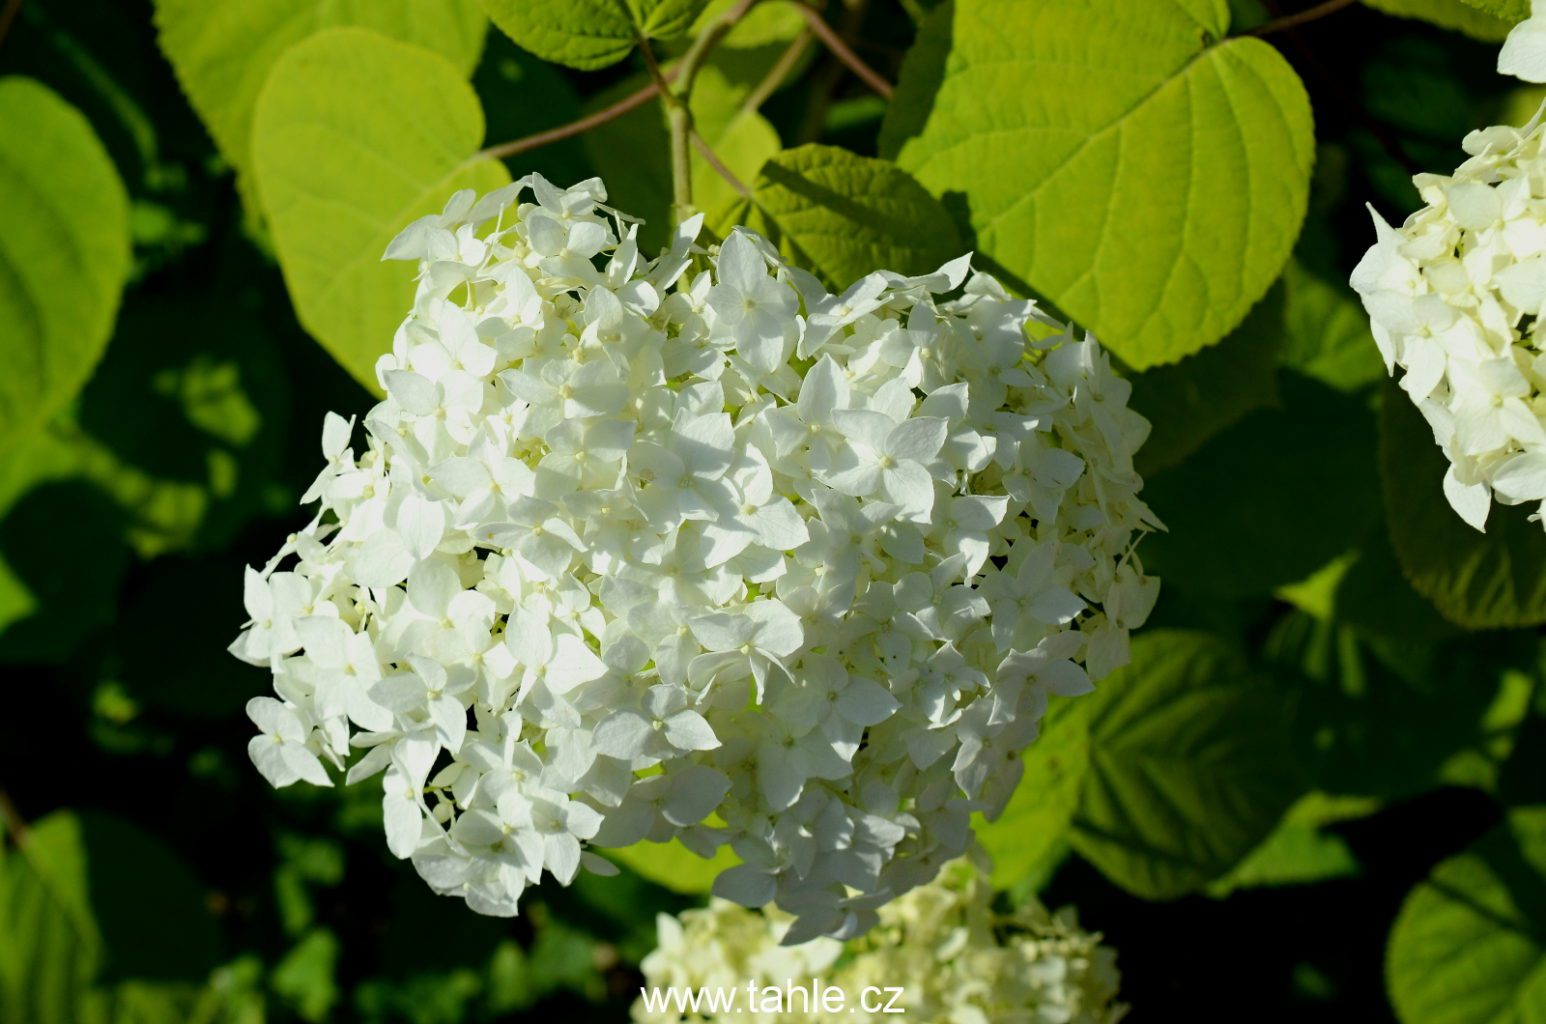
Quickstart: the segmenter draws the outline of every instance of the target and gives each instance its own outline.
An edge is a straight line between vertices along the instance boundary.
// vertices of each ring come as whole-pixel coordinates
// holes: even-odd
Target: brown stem
[[[819,140],[824,129],[825,119],[835,93],[845,72],[844,65],[827,51],[825,59],[818,62],[809,77],[806,108],[796,138],[799,142],[814,142]],[[854,36],[861,27],[868,0],[843,0],[841,7],[844,15],[843,22],[838,31],[847,36]]]
[[[757,111],[783,83],[800,59],[813,36],[808,29],[802,31],[786,48],[769,71],[746,98],[741,109],[744,114]]]
[[[890,100],[894,93],[894,88],[887,80],[872,69],[862,59],[821,16],[819,12],[801,0],[791,0],[804,17],[810,30],[831,52],[841,62],[870,88],[885,99]]]
[[[570,123],[484,149],[477,156],[498,159],[505,159],[511,156],[577,135],[622,116],[647,102],[661,90],[659,84],[652,81],[648,85],[601,110]],[[669,81],[673,74],[663,76]]]
[[[0,787],[0,823],[11,836],[18,849],[24,849],[28,844],[30,833],[27,824],[20,814],[6,791]]]
[[[671,89],[671,79],[666,76],[648,39],[640,37],[638,41],[638,50],[645,65],[648,76],[656,87],[656,91],[667,102],[674,102],[676,98]],[[684,79],[682,84],[684,88],[690,86],[690,82]]]
[[[22,0],[7,0],[4,9],[0,13],[0,43],[4,40],[16,18],[22,4]]]
[[[1271,20],[1248,31],[1243,35],[1256,36],[1264,36],[1295,27],[1324,17],[1353,4],[1357,0],[1323,0],[1325,1],[1302,11]]]
[[[751,191],[737,177],[718,157],[707,143],[696,130],[690,130],[692,144],[710,167],[734,189],[743,198],[751,199]]]

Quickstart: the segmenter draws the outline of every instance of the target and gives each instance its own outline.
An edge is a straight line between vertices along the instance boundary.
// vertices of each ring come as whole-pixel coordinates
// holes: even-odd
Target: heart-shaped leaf
[[[282,270],[301,323],[362,383],[375,389],[374,363],[391,345],[394,331],[411,307],[415,266],[380,260],[389,242],[411,219],[440,210],[453,192],[467,187],[484,193],[509,181],[502,163],[477,153],[485,131],[479,99],[451,62],[434,53],[359,28],[324,30],[289,50],[276,64],[258,101],[253,134],[253,167],[264,212],[269,220]]]
[[[976,234],[977,248],[1033,291],[1094,332],[1129,365],[1139,369],[1178,359],[1222,338],[1241,321],[1281,272],[1305,216],[1313,148],[1312,118],[1304,88],[1288,63],[1266,41],[1227,37],[1228,5],[1220,0],[955,0],[932,15],[907,61],[883,131],[881,149],[952,207]]]

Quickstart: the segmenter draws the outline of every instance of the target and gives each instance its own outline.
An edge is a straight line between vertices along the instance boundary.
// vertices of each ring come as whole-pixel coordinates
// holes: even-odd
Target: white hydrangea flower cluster
[[[1405,371],[1399,383],[1426,418],[1450,463],[1442,482],[1443,493],[1456,512],[1472,527],[1483,531],[1493,501],[1508,505],[1546,501],[1546,355],[1542,346],[1541,315],[1546,299],[1546,136],[1539,116],[1524,128],[1497,126],[1469,133],[1462,146],[1470,156],[1451,176],[1421,174],[1412,179],[1426,205],[1396,230],[1374,212],[1377,241],[1360,262],[1351,279],[1370,317],[1373,335],[1390,373],[1399,364]]]
[[[745,991],[750,981],[760,989],[817,981],[844,991],[843,1009],[834,1004],[799,1018],[817,1024],[901,1020],[958,1024],[1116,1024],[1128,1009],[1116,1001],[1120,982],[1115,953],[1098,935],[1081,931],[1071,910],[1052,915],[1034,901],[1007,915],[996,914],[985,867],[964,858],[947,865],[935,881],[915,889],[880,910],[880,924],[866,936],[845,943],[821,937],[797,946],[781,945],[791,921],[776,910],[752,911],[718,899],[705,908],[657,918],[658,946],[641,963],[646,989]],[[648,1007],[642,997],[631,1008],[635,1024],[681,1024],[686,1021],[720,1024],[778,1024],[790,1015],[760,1010],[751,998],[739,998],[733,1011],[704,1017]],[[862,992],[882,992],[897,985],[903,989],[896,1005],[906,1016],[864,1012]]]
[[[588,849],[678,839],[704,857],[728,843],[742,863],[720,874],[715,891],[748,907],[774,900],[801,919],[797,935],[858,935],[881,904],[923,882],[968,847],[972,812],[997,813],[1010,796],[1050,694],[1079,694],[1126,659],[1128,631],[1145,620],[1157,590],[1132,549],[1152,520],[1131,457],[1149,430],[1093,338],[1080,339],[959,259],[923,278],[877,271],[835,296],[746,230],[704,249],[695,217],[656,260],[640,258],[634,222],[607,208],[597,179],[562,192],[535,175],[480,198],[466,192],[401,233],[387,255],[420,261],[416,303],[377,369],[387,398],[366,415],[366,448],[350,450],[351,424],[331,415],[322,438],[327,465],[304,500],[321,500],[320,515],[246,584],[250,622],[233,652],[272,671],[277,697],[253,700],[251,757],[273,784],[329,783],[328,764],[356,781],[383,771],[387,843],[440,893],[460,895],[478,912],[512,916],[526,885],[611,866]]]
[[[1531,0],[1531,12],[1529,17],[1515,25],[1508,35],[1499,53],[1497,67],[1498,73],[1512,75],[1532,83],[1546,83],[1546,0]]]

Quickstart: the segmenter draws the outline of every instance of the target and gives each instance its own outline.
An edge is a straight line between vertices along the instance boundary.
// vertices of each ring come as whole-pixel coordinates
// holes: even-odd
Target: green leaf
[[[29,834],[30,846],[43,861],[42,873],[32,865],[31,859],[12,853],[0,871],[0,1019],[38,1024],[75,1024],[78,995],[90,984],[100,962],[100,945],[83,894],[81,852],[65,817],[57,816],[39,822]]]
[[[261,296],[241,286],[239,275],[258,264],[256,260],[223,270],[211,283],[211,294],[131,295],[123,308],[113,343],[97,373],[82,393],[77,415],[50,425],[54,439],[72,438],[71,445],[83,461],[81,474],[116,500],[129,516],[129,537],[139,555],[147,557],[173,550],[222,548],[250,517],[266,512],[289,515],[294,495],[274,493],[285,456],[286,425],[291,408],[275,333],[265,329],[259,306]],[[168,333],[170,322],[181,328]]]
[[[492,23],[519,45],[541,59],[584,70],[596,70],[621,60],[632,51],[637,39],[628,8],[616,0],[480,0]]]
[[[1359,391],[1383,379],[1386,374],[1370,330],[1368,316],[1345,282],[1329,282],[1296,261],[1289,263],[1283,279],[1285,290],[1285,342],[1281,356],[1282,364],[1340,390]]]
[[[529,959],[530,972],[535,983],[533,993],[537,1000],[563,992],[571,992],[590,1002],[600,1002],[607,988],[598,965],[601,961],[596,938],[577,929],[561,918],[554,916],[543,923],[530,950]]]
[[[1492,635],[1484,640],[1434,643],[1444,633],[1425,629],[1416,617],[1391,638],[1370,635],[1368,630],[1293,612],[1276,623],[1266,640],[1267,657],[1298,680],[1295,739],[1302,761],[1316,786],[1326,792],[1372,796],[1391,800],[1408,798],[1442,782],[1491,789],[1516,742],[1530,691],[1528,676],[1509,667],[1532,655],[1525,637]],[[1385,590],[1367,595],[1373,601],[1393,591]]]
[[[1463,0],[1467,5],[1513,24],[1526,19],[1530,14],[1530,0]]]
[[[1463,853],[1439,864],[1408,896],[1392,931],[1387,951],[1386,974],[1390,997],[1403,1024],[1530,1024],[1546,1019],[1546,809],[1536,808],[1516,812]]]
[[[811,144],[779,153],[764,164],[754,190],[755,223],[791,260],[821,277],[838,291],[878,268],[911,275],[926,273],[964,252],[948,211],[908,174],[885,160],[859,156],[841,148]]]
[[[604,850],[608,857],[652,882],[678,893],[691,894],[705,894],[711,891],[714,880],[720,872],[741,862],[727,846],[720,847],[713,859],[705,860],[688,849],[676,839],[668,843],[640,842],[628,847]]]
[[[1362,100],[1375,122],[1399,133],[1403,146],[1416,145],[1409,158],[1422,166],[1443,166],[1450,163],[1455,140],[1474,128],[1487,109],[1477,98],[1474,88],[1453,64],[1454,44],[1436,35],[1400,34],[1373,53],[1362,68]],[[1418,196],[1407,172],[1398,209],[1407,209]],[[1365,140],[1380,145],[1374,138]]]
[[[1271,14],[1260,0],[1227,0],[1228,4],[1231,29],[1236,34],[1240,34],[1262,25],[1271,19]]]
[[[1540,738],[1539,719],[1529,714],[1531,699],[1536,690],[1534,677],[1510,667],[1499,672],[1497,686],[1483,690],[1493,696],[1482,712],[1472,741],[1451,753],[1440,766],[1436,775],[1441,785],[1474,787],[1494,794],[1507,804],[1514,780],[1509,777],[1514,758]],[[1465,681],[1455,680],[1449,686],[1465,685]]]
[[[693,26],[705,10],[708,0],[625,0],[636,25],[642,35],[650,39],[668,40],[683,35]]]
[[[1473,529],[1455,513],[1441,491],[1447,460],[1434,442],[1431,429],[1403,391],[1391,384],[1385,388],[1380,421],[1380,460],[1390,538],[1403,571],[1410,583],[1449,620],[1471,629],[1528,626],[1546,622],[1546,530],[1527,519],[1534,507],[1492,505],[1484,534]]]
[[[1208,887],[1208,895],[1221,898],[1238,889],[1306,884],[1359,874],[1362,866],[1345,840],[1325,830],[1325,826],[1371,813],[1379,806],[1373,799],[1354,797],[1335,797],[1311,792],[1299,800],[1288,812],[1279,826],[1226,875]]]
[[[1379,515],[1373,416],[1362,400],[1286,371],[1279,376],[1280,406],[1256,410],[1211,440],[1181,464],[1146,481],[1144,497],[1169,530],[1144,539],[1144,565],[1171,585],[1201,594],[1239,596],[1270,593],[1274,588],[1298,581],[1360,542]]]
[[[1472,0],[1380,0],[1362,0],[1365,6],[1399,17],[1423,20],[1447,29],[1458,31],[1484,42],[1501,42],[1512,27],[1513,23],[1485,10],[1485,6],[1506,7],[1501,3],[1484,5],[1480,3],[1470,6]]]
[[[331,27],[355,26],[438,52],[454,64],[463,75],[471,74],[481,53],[488,22],[475,0],[292,0],[155,0],[155,20],[161,45],[191,103],[229,163],[243,171],[249,162],[254,109],[266,78],[281,56],[293,45]]]
[[[1546,102],[1546,86],[1522,84],[1519,87],[1509,90],[1496,108],[1496,114],[1490,119],[1493,123],[1511,125],[1522,125],[1527,123]]]
[[[434,53],[360,29],[342,28],[322,31],[287,51],[277,62],[258,101],[253,132],[253,167],[264,211],[269,219],[281,267],[300,321],[347,370],[368,387],[375,388],[374,362],[390,348],[393,335],[411,305],[416,267],[401,261],[380,260],[390,240],[412,219],[441,209],[451,193],[467,187],[484,193],[509,181],[503,164],[477,154],[485,128],[477,97],[453,65]]]
[[[299,941],[275,967],[272,977],[272,987],[292,1008],[301,1019],[313,1022],[324,1021],[341,995],[336,979],[337,963],[341,953],[339,939],[327,929],[315,929]]]
[[[788,3],[760,3],[745,12],[708,56],[707,63],[717,66],[749,88],[761,82],[786,48],[804,32],[807,23],[797,7]],[[710,0],[688,32],[689,36],[696,36],[733,9],[740,0]],[[783,84],[790,85],[798,70],[796,66]]]
[[[782,143],[774,126],[758,112],[745,109],[743,103],[749,87],[735,81],[719,64],[708,64],[700,69],[691,103],[695,127],[724,165],[743,183],[751,183],[765,162],[779,152]],[[694,147],[691,158],[694,204],[707,214],[706,223],[715,233],[724,234],[734,224],[734,212],[745,202],[736,189],[709,165]],[[653,105],[665,143],[646,142],[663,160],[669,145],[664,112],[658,103]],[[617,168],[609,179],[609,183],[637,172]],[[665,229],[669,224],[667,216],[656,216],[656,224]],[[631,158],[637,162],[642,154],[634,152]],[[670,195],[668,173],[667,186],[662,195]]]
[[[35,1024],[75,1024],[98,1013],[106,987],[127,980],[161,982],[202,980],[214,965],[219,940],[202,893],[186,864],[160,841],[127,822],[96,813],[56,812],[36,822],[23,848],[0,864],[0,1019]],[[145,942],[147,921],[156,926],[155,942]]]
[[[8,197],[0,206],[0,349],[8,355],[5,373],[0,376],[0,447],[14,447],[17,437],[59,410],[84,385],[107,346],[129,268],[130,242],[127,193],[112,163],[85,117],[49,89],[29,78],[0,78],[0,193]]]
[[[709,54],[699,69],[691,101],[695,129],[740,182],[752,184],[764,163],[780,151],[779,135],[770,122],[745,104],[791,43],[805,28],[805,21],[789,3],[764,3],[750,9]],[[645,221],[639,239],[647,251],[668,242],[673,198],[667,121],[660,103],[652,102],[584,134],[580,141],[594,168],[606,181],[612,203]],[[746,202],[694,149],[690,157],[695,206],[704,212],[709,230],[720,234],[746,215]],[[646,75],[633,75],[591,98],[589,110],[595,112],[649,84]],[[736,1],[715,0],[700,16],[691,33],[696,34],[729,11]],[[798,67],[789,69],[789,77],[796,75]]]
[[[1367,638],[1398,645],[1412,635],[1421,636],[1423,643],[1415,646],[1425,652],[1434,644],[1460,634],[1460,630],[1442,616],[1405,581],[1395,560],[1382,514],[1361,543],[1354,549],[1333,560],[1305,579],[1276,589],[1276,595],[1317,618],[1352,627]]]
[[[195,708],[217,699],[222,714],[240,708],[242,684],[228,681],[222,635],[232,609],[219,602],[200,603],[179,629],[147,599],[121,605],[118,587],[132,550],[144,558],[173,551],[210,551],[223,547],[248,520],[266,512],[289,516],[295,496],[279,485],[290,400],[273,337],[263,327],[255,295],[239,281],[257,266],[254,258],[195,290],[153,296],[141,290],[130,294],[119,316],[114,341],[72,411],[56,416],[0,461],[0,661],[70,659],[93,632],[110,623],[146,620],[123,635],[144,654],[119,667],[128,682],[179,690]],[[93,540],[90,545],[38,546],[35,538],[65,520]],[[209,645],[189,640],[188,621],[200,623],[194,637],[214,626]],[[170,669],[163,654],[169,642],[185,651]],[[140,582],[155,590],[167,565],[161,565]]]
[[[544,60],[583,70],[594,70],[611,65],[627,56],[640,38],[671,39],[684,33],[704,9],[706,0],[480,0],[493,23],[519,45]]]
[[[1152,630],[1133,639],[1131,665],[1108,678],[1088,697],[1090,768],[1083,781],[1072,837],[1074,849],[1117,884],[1144,898],[1165,900],[1193,891],[1224,874],[1264,839],[1305,786],[1288,742],[1287,703],[1270,679],[1252,670],[1234,648],[1208,633]]]
[[[1132,406],[1149,420],[1152,429],[1134,461],[1141,474],[1147,477],[1181,462],[1209,440],[1257,408],[1276,402],[1276,362],[1284,334],[1284,304],[1282,288],[1274,288],[1222,342],[1186,357],[1176,364],[1154,367],[1133,376]]]
[[[1520,725],[1513,750],[1498,772],[1496,792],[1500,801],[1506,805],[1546,804],[1546,688],[1537,683],[1530,694],[1532,709]]]
[[[0,461],[0,493],[8,489],[9,479],[59,472],[61,479],[29,479],[27,491],[13,500],[0,499],[0,647],[0,663],[67,661],[79,655],[83,641],[115,621],[119,612],[119,588],[130,561],[122,510],[98,488],[69,474],[88,468],[70,443],[57,444],[51,433],[39,432],[29,436],[24,449]],[[64,545],[52,550],[36,541],[64,520],[93,540],[91,544]]]
[[[976,822],[976,837],[993,858],[993,882],[996,888],[1010,888],[1038,871],[1049,858],[1057,856],[1067,839],[1090,760],[1089,720],[1085,701],[1055,703],[1043,723],[1040,737],[1022,754],[1026,771],[1004,812],[994,822]]]
[[[1224,38],[1229,17],[1223,0],[960,0],[933,15],[906,61],[880,146],[969,222],[981,250],[1021,283],[1091,330],[1134,369],[1171,362],[1217,341],[1238,325],[1283,269],[1305,214],[1313,150],[1313,126],[1306,93],[1292,69],[1271,45],[1254,38]]]

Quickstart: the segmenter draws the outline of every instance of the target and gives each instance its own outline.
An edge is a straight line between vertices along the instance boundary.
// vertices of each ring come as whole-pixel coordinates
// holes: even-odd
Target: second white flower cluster
[[[322,511],[246,584],[250,622],[233,651],[272,670],[276,697],[254,699],[252,758],[274,785],[383,774],[387,843],[434,887],[484,913],[508,915],[545,872],[568,884],[582,867],[611,869],[587,848],[677,839],[706,857],[728,843],[741,863],[719,875],[716,892],[748,907],[772,901],[797,918],[786,941],[863,933],[886,902],[926,881],[970,845],[970,815],[1004,807],[1051,694],[1079,694],[1126,659],[1128,630],[1144,621],[1157,591],[1134,553],[1135,534],[1151,525],[1131,456],[1149,431],[1100,349],[957,260],[923,278],[876,271],[836,296],[742,229],[705,250],[693,220],[658,259],[642,258],[629,219],[606,208],[599,180],[562,191],[533,176],[481,198],[465,193],[403,232],[388,253],[421,264],[416,304],[377,370],[387,397],[365,417],[366,448],[350,449],[351,424],[331,416],[323,434],[327,464],[308,496]]]
[[[1450,463],[1442,482],[1443,493],[1456,512],[1471,526],[1483,531],[1493,502],[1511,505],[1546,502],[1546,357],[1539,345],[1541,315],[1546,302],[1546,132],[1538,120],[1522,129],[1500,126],[1470,133],[1462,144],[1470,157],[1451,176],[1423,173],[1412,179],[1426,205],[1395,229],[1374,213],[1377,241],[1353,272],[1352,285],[1361,295],[1388,370],[1404,367],[1401,385],[1426,418]]]

